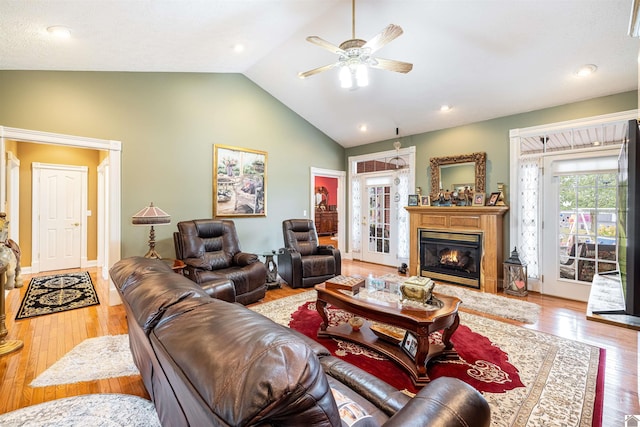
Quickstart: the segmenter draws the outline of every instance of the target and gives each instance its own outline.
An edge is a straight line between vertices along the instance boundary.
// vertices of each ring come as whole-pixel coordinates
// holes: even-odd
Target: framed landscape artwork
[[[219,145],[214,145],[213,180],[213,217],[239,217],[266,216],[266,196],[267,184],[266,180],[267,164],[267,153],[262,151]]]

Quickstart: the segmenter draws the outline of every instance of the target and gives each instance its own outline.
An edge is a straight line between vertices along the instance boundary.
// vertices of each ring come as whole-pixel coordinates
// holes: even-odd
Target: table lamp
[[[149,240],[149,251],[143,256],[146,258],[162,259],[155,249],[155,236],[154,225],[166,225],[170,223],[170,215],[159,208],[154,206],[152,201],[149,206],[144,208],[134,215],[132,217],[132,225],[151,225]]]

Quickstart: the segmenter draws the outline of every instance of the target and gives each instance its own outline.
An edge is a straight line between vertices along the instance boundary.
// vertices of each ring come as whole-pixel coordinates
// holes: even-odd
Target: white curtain
[[[518,181],[519,201],[520,206],[518,206],[520,219],[518,241],[518,250],[522,259],[527,263],[527,268],[528,276],[532,278],[540,278],[540,255],[541,235],[540,222],[541,214],[540,210],[541,180],[541,158],[519,159]]]
[[[396,204],[397,214],[398,245],[397,254],[399,261],[404,262],[408,262],[409,258],[409,216],[408,212],[404,207],[408,199],[409,191],[410,168],[399,169],[396,175],[398,184],[397,185],[396,192],[398,200]]]
[[[352,176],[351,181],[351,195],[352,199],[351,204],[352,208],[351,213],[351,245],[350,250],[354,253],[360,253],[361,249],[361,223],[360,219],[361,209],[361,201],[362,197],[361,192],[360,179],[356,176]]]

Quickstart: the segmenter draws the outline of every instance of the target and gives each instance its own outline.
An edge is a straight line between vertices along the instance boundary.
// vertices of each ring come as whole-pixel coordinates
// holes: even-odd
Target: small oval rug
[[[23,408],[4,414],[0,416],[0,425],[4,427],[34,427],[55,426],[84,427],[88,426],[97,427],[116,427],[121,426],[160,427],[160,423],[152,402],[137,396],[118,394],[91,394],[60,399],[47,402]]]

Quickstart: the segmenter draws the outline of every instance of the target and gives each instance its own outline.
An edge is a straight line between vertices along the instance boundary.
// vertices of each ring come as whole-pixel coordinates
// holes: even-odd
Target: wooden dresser
[[[318,235],[332,235],[337,233],[338,229],[338,222],[337,211],[333,211],[317,209],[315,211],[315,222],[316,230]]]

